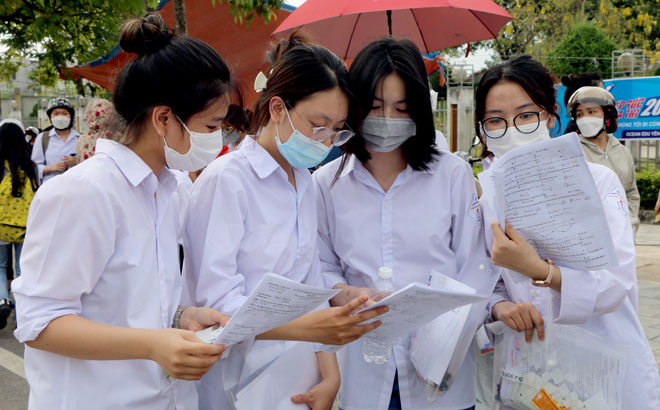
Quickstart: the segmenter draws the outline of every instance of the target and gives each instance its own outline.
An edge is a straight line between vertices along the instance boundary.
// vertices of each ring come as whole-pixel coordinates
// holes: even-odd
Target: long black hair
[[[393,73],[397,74],[403,79],[406,90],[405,100],[410,117],[416,124],[417,134],[405,141],[402,146],[403,153],[408,164],[415,170],[428,170],[429,164],[435,161],[439,152],[435,146],[435,132],[428,79],[424,63],[419,50],[415,44],[408,40],[396,40],[390,37],[386,37],[369,44],[357,55],[349,70],[349,75],[353,91],[358,97],[358,101],[362,114],[362,119],[367,116],[371,109],[379,80]],[[365,147],[365,142],[360,133],[360,125],[355,130],[357,134],[341,147],[345,153],[354,155],[363,163],[369,160],[370,156]],[[347,156],[342,160],[345,164]]]
[[[486,99],[489,92],[492,87],[502,81],[508,81],[516,83],[522,87],[536,105],[543,108],[548,114],[554,117],[560,124],[560,119],[556,111],[556,97],[555,78],[550,69],[528,55],[520,55],[512,58],[498,65],[487,70],[484,74],[479,84],[476,92],[475,113],[475,129],[484,149],[483,157],[488,156],[486,139],[481,132],[480,122],[484,120]]]
[[[12,185],[12,195],[19,198],[22,194],[22,188],[25,183],[25,176],[29,179],[33,190],[36,190],[38,186],[35,164],[31,161],[24,132],[19,125],[12,123],[5,123],[0,128],[0,166],[4,168],[5,160],[9,163]]]
[[[177,35],[167,27],[159,13],[148,13],[143,19],[132,19],[126,22],[121,33],[119,44],[124,51],[136,53],[139,57],[123,68],[118,77],[113,100],[117,112],[123,121],[124,137],[119,141],[129,145],[139,133],[149,111],[154,107],[160,105],[168,106],[184,123],[193,115],[206,109],[221,97],[236,89],[231,83],[229,68],[215,50],[205,43],[196,39]]]

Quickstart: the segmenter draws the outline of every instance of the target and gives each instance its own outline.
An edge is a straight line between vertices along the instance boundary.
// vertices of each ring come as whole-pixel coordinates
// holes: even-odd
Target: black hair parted
[[[402,144],[403,153],[408,164],[415,170],[428,170],[429,164],[436,160],[439,153],[435,146],[435,130],[430,95],[429,84],[425,66],[419,50],[415,44],[408,40],[397,40],[391,37],[386,37],[369,44],[357,55],[349,70],[351,85],[358,100],[363,120],[371,110],[379,80],[395,73],[401,77],[405,84],[407,111],[416,125],[417,133]],[[357,134],[341,147],[346,154],[353,154],[363,163],[369,160],[370,156],[365,146],[365,142],[360,133],[361,125],[354,128]]]
[[[21,190],[25,183],[25,176],[29,179],[33,190],[36,190],[38,186],[38,178],[35,164],[32,162],[28,148],[28,144],[25,139],[25,135],[20,126],[12,123],[5,123],[0,128],[0,166],[4,167],[5,162],[8,162],[12,185],[12,195],[18,197],[22,194]],[[20,171],[24,171],[22,175]]]
[[[482,77],[476,90],[475,113],[475,130],[484,149],[484,157],[488,155],[485,138],[481,133],[480,122],[484,120],[486,99],[489,92],[492,87],[502,81],[509,81],[519,84],[527,93],[534,103],[545,110],[548,114],[553,116],[560,124],[560,119],[556,111],[556,98],[555,77],[546,66],[528,55],[519,55],[512,58],[487,70]]]
[[[205,109],[230,91],[236,91],[231,82],[230,71],[227,65],[216,51],[207,44],[197,39],[177,35],[167,27],[159,14],[154,12],[148,14],[142,19],[131,19],[124,24],[119,43],[124,51],[138,53],[138,58],[128,64],[119,74],[115,88],[113,101],[117,112],[122,121],[123,135],[121,142],[129,145],[139,132],[149,111],[155,106],[162,105],[170,107],[179,118],[185,122],[193,115]]]

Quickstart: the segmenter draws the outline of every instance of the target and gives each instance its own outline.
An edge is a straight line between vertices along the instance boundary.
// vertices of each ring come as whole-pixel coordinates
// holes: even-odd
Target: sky
[[[448,62],[455,64],[473,64],[473,68],[475,72],[485,68],[485,63],[494,56],[494,51],[490,49],[483,49],[476,52],[471,52],[467,58],[464,58],[464,54],[459,58],[448,58]],[[307,0],[286,0],[285,3],[293,5],[298,6],[305,2]]]

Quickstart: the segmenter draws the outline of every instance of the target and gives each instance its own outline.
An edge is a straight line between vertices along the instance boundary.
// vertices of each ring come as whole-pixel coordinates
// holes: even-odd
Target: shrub
[[[640,209],[646,209],[650,210],[654,209],[658,197],[658,193],[660,190],[660,170],[656,171],[644,171],[636,173],[637,186],[640,194]]]

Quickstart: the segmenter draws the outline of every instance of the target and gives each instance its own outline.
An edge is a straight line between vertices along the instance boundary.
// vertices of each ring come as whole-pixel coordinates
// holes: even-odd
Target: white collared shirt
[[[660,378],[654,357],[638,317],[638,300],[635,249],[625,190],[614,172],[602,165],[588,163],[602,202],[619,265],[598,271],[580,271],[561,266],[561,294],[549,288],[541,288],[531,285],[531,280],[518,281],[516,272],[501,268],[502,276],[491,299],[490,306],[505,299],[517,303],[531,302],[543,316],[561,324],[572,324],[614,341],[628,343],[634,346],[629,357],[630,367],[628,371],[623,404],[623,409],[660,409]],[[497,220],[490,204],[492,199],[482,195],[481,200],[487,228],[486,236],[488,249],[492,248],[492,231],[489,223]]]
[[[44,175],[43,172],[45,166],[54,164],[61,161],[64,156],[75,154],[77,141],[80,134],[74,129],[69,129],[69,135],[65,142],[57,133],[54,127],[48,132],[49,140],[45,155],[44,155],[42,142],[44,133],[41,133],[36,137],[31,156],[32,161],[37,165],[38,177],[41,184],[56,176],[62,174],[62,172],[54,172]]]
[[[498,277],[492,274],[484,248],[482,220],[471,169],[467,163],[445,151],[430,166],[429,171],[415,171],[409,166],[399,174],[386,193],[366,168],[352,155],[336,183],[331,185],[341,159],[333,161],[313,174],[317,197],[319,224],[319,247],[322,272],[328,288],[342,282],[357,287],[376,287],[377,270],[381,266],[393,267],[393,285],[397,290],[413,282],[427,283],[432,269],[477,288],[479,293],[490,294]],[[402,409],[465,409],[475,404],[474,381],[474,359],[468,353],[451,389],[434,403],[429,402],[409,357],[410,334],[393,343],[392,359],[382,365],[364,362],[362,352],[362,340],[351,343],[338,353],[342,382],[339,397],[341,408],[349,410],[388,409],[394,378],[397,371]],[[470,321],[475,326],[485,318],[485,302],[474,306]],[[478,270],[481,264],[488,264],[483,271]]]
[[[31,205],[21,262],[22,275],[11,284],[16,299],[18,327],[14,334],[20,342],[33,341],[54,318],[70,314],[108,325],[137,328],[158,329],[170,327],[180,298],[181,282],[178,266],[177,231],[177,211],[172,205],[171,196],[176,187],[175,177],[165,168],[157,178],[150,168],[129,148],[109,140],[98,140],[96,155],[65,174],[40,187]],[[180,380],[170,388],[172,382],[157,363],[149,360],[119,360],[97,361],[76,359],[25,346],[26,375],[30,386],[29,409],[85,410],[92,409],[197,409],[194,384]]]
[[[189,297],[192,304],[211,307],[228,315],[233,315],[264,275],[272,272],[302,283],[323,287],[323,281],[320,275],[316,235],[316,206],[310,173],[305,169],[294,169],[296,189],[289,183],[286,173],[265,149],[248,135],[237,151],[231,152],[213,161],[194,183],[188,207],[184,238],[184,297]],[[198,384],[200,395],[200,409],[224,409],[229,405],[222,386],[247,376],[273,359],[285,350],[285,341],[257,341],[246,356],[242,374],[221,375],[228,359],[222,359]],[[229,359],[236,355],[233,346]]]

